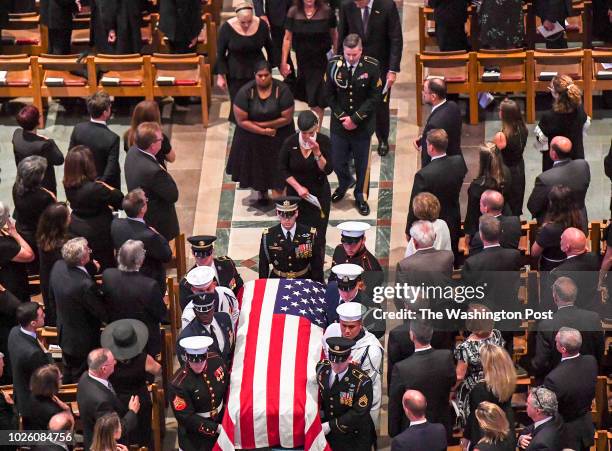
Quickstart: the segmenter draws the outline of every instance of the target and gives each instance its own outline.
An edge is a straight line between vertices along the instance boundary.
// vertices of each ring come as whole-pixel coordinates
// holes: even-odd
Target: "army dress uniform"
[[[209,352],[204,347],[204,353],[193,354],[194,349],[189,348],[187,343],[191,343],[195,340],[204,340],[208,347],[212,340],[208,337],[191,337],[181,340],[181,344],[187,350],[188,358],[194,361],[206,359],[207,363],[206,367],[201,374],[197,374],[187,365],[176,372],[171,381],[170,389],[173,411],[178,424],[178,438],[180,451],[211,451],[218,437],[218,429],[222,421],[224,409],[224,399],[229,383],[229,372],[222,358],[216,352]]]
[[[363,210],[361,203],[367,204],[369,189],[370,143],[375,126],[376,108],[381,99],[382,85],[380,78],[379,66],[376,59],[363,55],[353,69],[349,66],[343,55],[337,55],[329,61],[325,79],[326,92],[329,105],[332,111],[331,120],[331,138],[334,172],[338,175],[339,186],[332,197],[332,201],[337,201],[341,199],[354,181],[349,169],[349,162],[352,157],[355,161],[356,183],[354,194],[361,215],[369,215],[369,206]],[[346,130],[341,121],[342,117],[350,117],[352,121],[357,127],[353,130]]]
[[[322,259],[320,255],[321,249],[315,244],[316,236],[316,228],[306,226],[296,223],[295,234],[290,243],[287,239],[280,224],[268,229],[264,229],[260,245],[259,258],[259,278],[312,279],[316,281],[323,281]]]

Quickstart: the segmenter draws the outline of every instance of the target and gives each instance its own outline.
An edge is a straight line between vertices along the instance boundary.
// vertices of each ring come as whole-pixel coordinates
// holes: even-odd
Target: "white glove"
[[[331,432],[331,428],[329,424],[329,422],[326,422],[322,424],[322,429],[325,435],[329,434]]]

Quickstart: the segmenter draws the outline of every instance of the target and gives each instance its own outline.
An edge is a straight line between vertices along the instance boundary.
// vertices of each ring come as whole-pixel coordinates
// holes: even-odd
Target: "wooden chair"
[[[209,107],[211,94],[210,89],[210,66],[204,62],[204,57],[193,54],[162,54],[156,53],[151,57],[145,57],[145,64],[152,65],[146,71],[152,75],[153,96],[158,97],[172,96],[177,97],[187,97],[194,96],[201,98],[202,122],[206,128],[209,121]]]
[[[39,55],[46,52],[48,47],[48,38],[47,33],[40,24],[40,17],[38,13],[34,12],[29,13],[9,14],[9,22],[5,29],[1,30],[2,48],[3,54],[18,54]]]
[[[163,451],[163,437],[165,434],[165,400],[164,389],[157,384],[154,383],[149,386],[149,390],[152,398],[152,420],[153,442],[153,450],[158,451]]]
[[[96,72],[104,72],[103,76],[98,80],[96,80],[96,88],[99,90],[105,90],[109,95],[117,97],[143,97],[148,100],[153,100],[152,79],[150,71],[150,64],[145,64],[145,59],[150,58],[139,54],[115,55],[98,54],[87,58],[93,58]]]
[[[422,52],[426,51],[428,47],[433,47],[437,48],[438,46],[437,40],[435,34],[435,23],[433,15],[433,9],[425,6],[419,6],[419,12],[418,16],[419,20],[418,28],[419,34],[419,51]]]
[[[221,13],[223,6],[223,0],[208,0],[203,6],[203,12],[211,15],[212,21],[216,24],[221,24]]]
[[[170,262],[166,264],[166,268],[176,268],[177,274],[177,280],[181,280],[186,273],[186,258],[185,241],[185,237],[184,233],[180,233],[177,237],[172,240],[169,244],[172,250],[172,258]]]
[[[584,108],[587,113],[592,109],[592,101],[589,88],[589,84],[585,82],[583,75],[589,73],[586,66],[586,60],[584,53],[581,49],[549,49],[543,50],[527,51],[527,63],[529,83],[529,90],[527,94],[528,99],[534,99],[537,92],[549,92],[550,81],[554,75],[568,75],[573,79],[575,84],[583,90]],[[528,123],[535,120],[535,101],[529,103],[527,114]]]
[[[580,43],[584,49],[592,47],[592,35],[591,31],[592,17],[592,4],[590,0],[574,0],[572,6],[572,10],[567,20],[568,24],[566,27],[566,37],[568,42]],[[537,29],[541,24],[541,20],[536,14],[534,9],[532,8],[528,16],[527,38],[530,49],[535,49],[535,45],[547,42],[542,35],[538,33]]]
[[[181,328],[181,319],[182,313],[179,300],[179,286],[176,280],[172,277],[167,277],[167,306],[169,313],[170,330],[172,341],[172,347],[174,350]]]
[[[527,93],[529,80],[526,75],[528,72],[526,68],[526,53],[524,49],[490,50],[482,49],[481,51],[470,53],[471,86],[473,91],[470,97],[470,112],[474,111],[478,112],[478,94],[482,92],[504,92]],[[495,66],[499,68],[500,72],[499,78],[495,80],[483,79],[484,69],[490,66]],[[527,98],[527,103],[534,102],[534,99]]]
[[[168,387],[174,373],[174,363],[175,349],[170,332],[167,327],[163,327],[159,330],[162,334],[162,348],[160,365],[162,365],[162,385],[165,393],[168,393]]]
[[[90,46],[90,32],[91,14],[88,7],[88,9],[77,14],[73,19],[73,29],[71,35],[71,46],[73,51],[78,50],[82,51]]]
[[[597,376],[596,389],[595,394],[594,405],[591,412],[592,414],[593,422],[595,423],[596,429],[601,429],[603,423],[604,415],[604,411],[608,409],[607,390],[607,376]]]
[[[585,61],[587,66],[587,70],[585,74],[586,81],[589,86],[589,92],[593,95],[594,91],[612,90],[612,69],[606,69],[602,66],[605,64],[612,64],[612,47],[596,47],[592,50],[589,49],[585,50]],[[591,102],[591,111],[587,111],[587,114],[593,116],[594,113]]]
[[[609,451],[610,449],[609,443],[612,436],[608,431],[604,430],[597,430],[595,436],[595,451]]]
[[[0,55],[0,72],[6,71],[6,75],[0,83],[0,97],[12,98],[19,97],[31,97],[35,106],[42,112],[42,99],[40,93],[40,81],[38,78],[38,73],[35,69],[37,62],[37,56],[31,57],[25,54],[17,55]],[[41,127],[43,121],[41,116]]]
[[[444,78],[447,85],[447,92],[452,94],[459,93],[468,94],[470,98],[470,104],[477,103],[477,99],[473,100],[472,97],[475,92],[470,85],[470,57],[468,53],[463,51],[449,52],[427,52],[417,53],[415,57],[416,61],[416,99],[421,99],[421,94],[424,82],[428,77],[437,78]],[[419,100],[417,100],[417,125],[423,126],[423,117],[422,108]],[[470,107],[470,123],[475,124],[478,122],[478,111]]]

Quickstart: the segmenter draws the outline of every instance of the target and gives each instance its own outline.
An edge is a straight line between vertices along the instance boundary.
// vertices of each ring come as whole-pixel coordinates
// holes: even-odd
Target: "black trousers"
[[[172,41],[168,40],[168,44],[170,53],[175,54],[183,54],[192,53],[196,52],[196,47],[190,48],[189,47],[190,42],[182,42]]]
[[[388,141],[390,128],[390,103],[391,89],[389,89],[383,96],[376,109],[376,126],[375,133],[379,143]],[[387,71],[381,74],[381,82],[384,90],[386,82]]]
[[[55,55],[69,55],[71,52],[71,39],[72,29],[50,29],[48,33],[49,37],[49,53]]]
[[[81,357],[71,356],[63,352],[62,358],[64,366],[63,380],[63,384],[78,383],[80,377],[87,369],[87,357]]]

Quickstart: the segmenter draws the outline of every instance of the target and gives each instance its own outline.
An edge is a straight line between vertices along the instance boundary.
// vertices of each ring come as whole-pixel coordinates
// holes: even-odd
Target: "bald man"
[[[410,421],[410,426],[392,440],[391,447],[391,451],[443,451],[447,449],[446,430],[443,425],[436,423],[428,423],[425,414],[427,406],[427,402],[422,393],[416,390],[408,390],[403,394],[402,403],[405,414]]]
[[[599,312],[601,313],[602,305],[597,289],[598,277],[598,272],[601,265],[600,256],[587,250],[587,238],[581,230],[574,228],[568,228],[562,233],[560,247],[567,257],[565,261],[551,272],[552,283],[559,277],[563,276],[570,277],[576,284],[578,288],[578,296],[575,303],[578,307]]]
[[[590,169],[588,164],[584,159],[571,160],[570,156],[572,145],[569,139],[561,136],[556,136],[551,141],[549,154],[553,162],[553,167],[539,175],[536,179],[534,188],[529,198],[527,206],[532,215],[541,225],[544,220],[548,209],[548,194],[554,185],[565,185],[572,190],[577,207],[582,210],[583,222],[585,229],[588,223],[585,199],[590,182]]]

